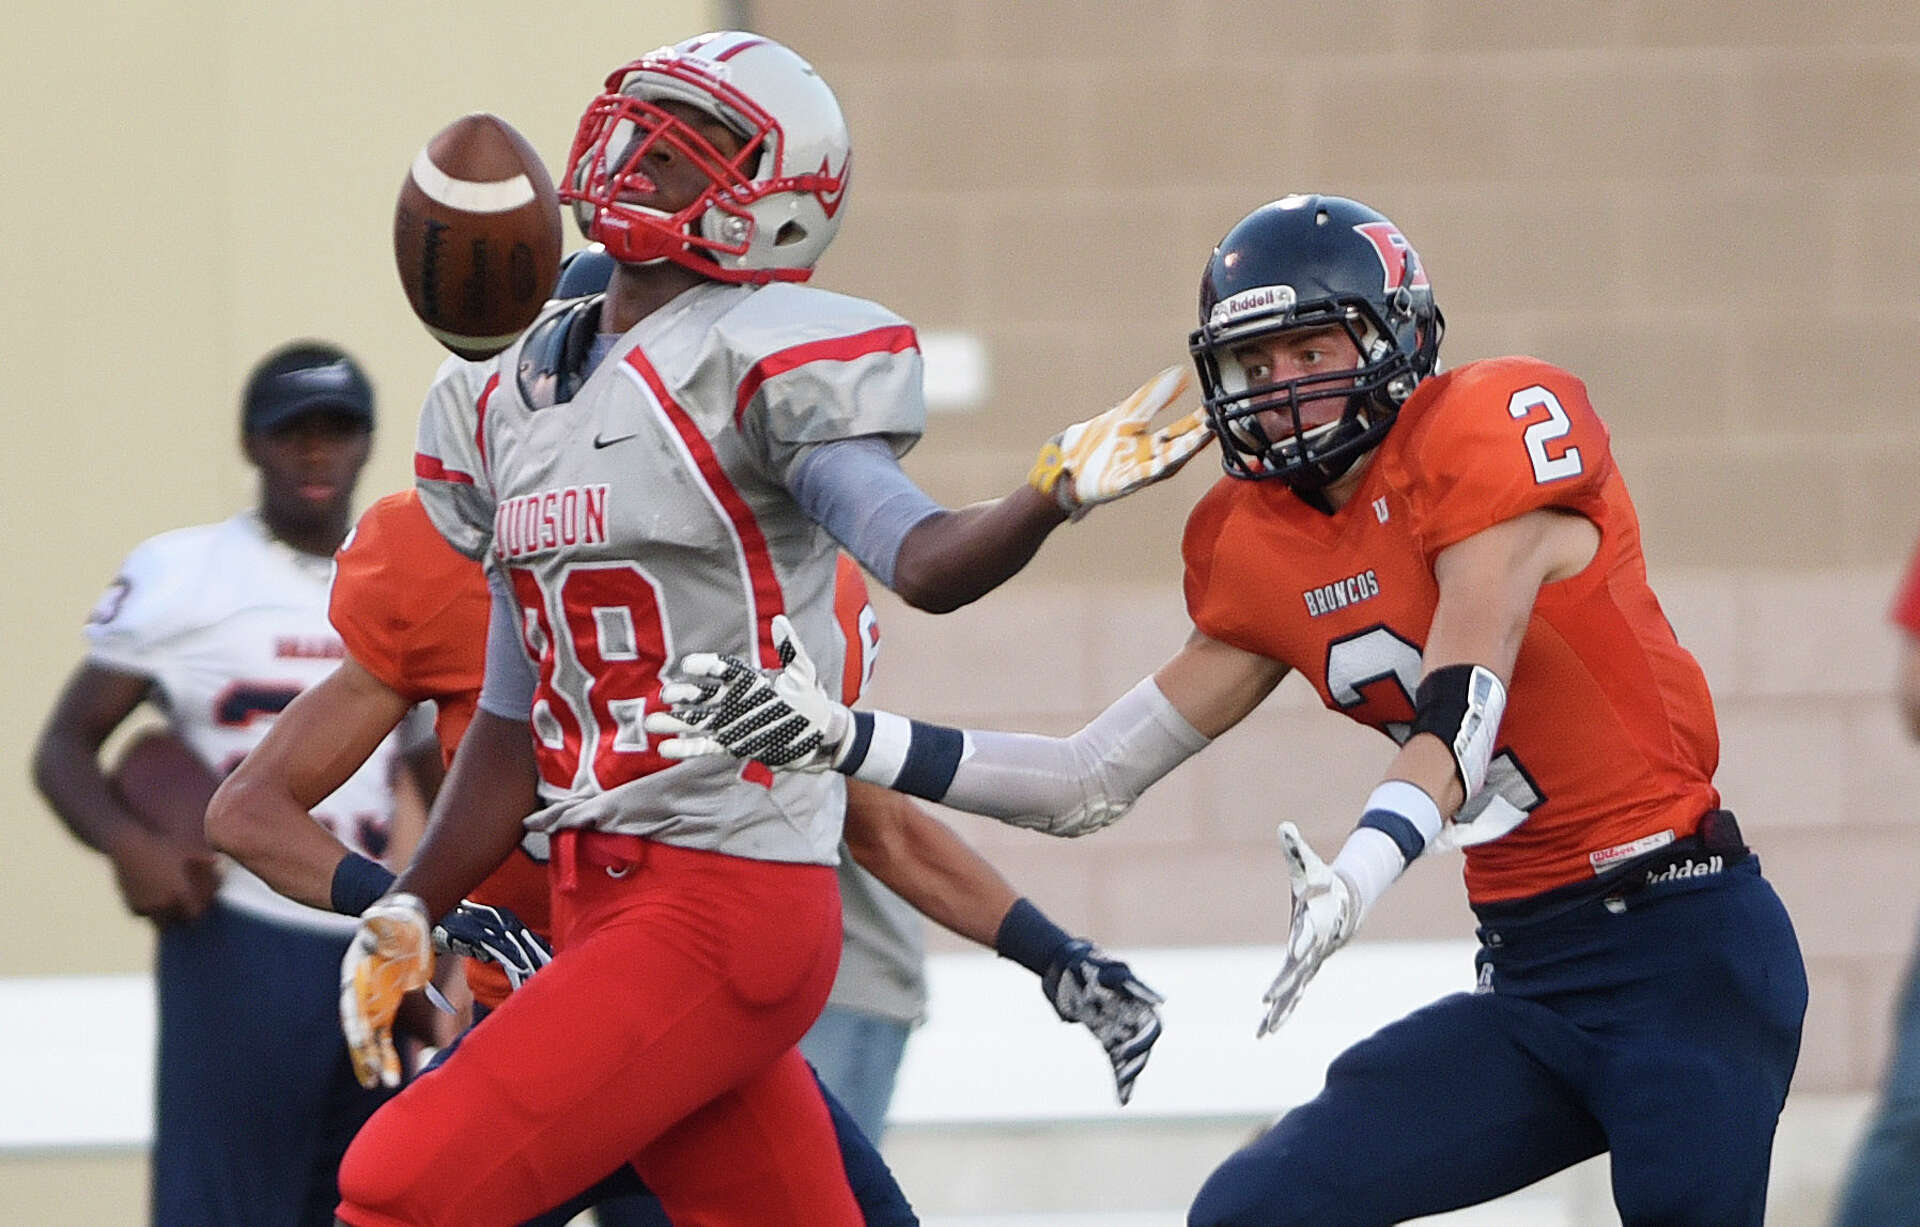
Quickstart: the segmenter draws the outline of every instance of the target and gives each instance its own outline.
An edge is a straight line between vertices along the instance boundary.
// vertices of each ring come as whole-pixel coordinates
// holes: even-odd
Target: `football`
[[[433,337],[459,357],[478,361],[506,349],[534,319],[556,286],[562,246],[561,215],[552,180],[534,148],[509,123],[489,113],[465,115],[433,136],[415,158],[400,191],[395,210],[394,249],[399,275],[411,308]]]
[[[220,780],[183,741],[167,729],[155,729],[136,736],[116,762],[108,781],[121,800],[148,828],[186,846],[205,849],[204,820],[205,810]]]

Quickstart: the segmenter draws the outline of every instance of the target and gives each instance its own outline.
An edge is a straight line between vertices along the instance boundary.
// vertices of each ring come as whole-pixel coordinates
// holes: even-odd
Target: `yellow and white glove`
[[[1156,431],[1150,429],[1153,418],[1188,393],[1192,379],[1184,367],[1170,367],[1157,374],[1119,404],[1054,436],[1041,450],[1027,481],[1077,518],[1093,506],[1117,499],[1175,474],[1212,436],[1203,413],[1197,409]]]
[[[435,964],[430,925],[423,901],[409,893],[386,895],[366,909],[342,963],[340,985],[340,1017],[357,1079],[363,1087],[398,1086],[402,1069],[392,1038],[392,1024],[404,994],[428,983]]]

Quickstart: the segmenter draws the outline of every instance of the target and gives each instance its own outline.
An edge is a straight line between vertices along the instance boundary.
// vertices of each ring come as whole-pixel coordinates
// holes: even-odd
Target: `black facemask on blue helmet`
[[[1214,251],[1200,283],[1200,325],[1188,341],[1199,372],[1209,421],[1221,443],[1222,466],[1230,476],[1249,479],[1280,478],[1298,490],[1315,491],[1337,480],[1377,446],[1420,381],[1434,373],[1444,324],[1419,257],[1391,221],[1363,204],[1334,196],[1292,196],[1264,205],[1235,224]],[[1343,328],[1361,359],[1356,368],[1252,385],[1235,353],[1252,342],[1299,330]],[[1303,425],[1303,408],[1323,399],[1341,403],[1339,417],[1314,428]]]

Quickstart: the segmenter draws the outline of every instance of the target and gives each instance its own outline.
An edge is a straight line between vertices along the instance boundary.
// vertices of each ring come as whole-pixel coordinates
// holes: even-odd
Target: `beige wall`
[[[607,70],[640,51],[708,25],[708,6],[693,0],[640,7],[613,38],[558,10],[492,0],[412,4],[181,3],[146,7],[83,1],[11,12],[0,58],[9,87],[0,118],[0,146],[9,150],[0,252],[0,331],[9,462],[0,508],[17,549],[11,598],[0,604],[0,651],[15,697],[0,715],[0,811],[14,816],[0,868],[0,910],[24,939],[0,944],[0,975],[143,968],[149,944],[139,925],[123,918],[102,861],[74,845],[32,792],[26,773],[32,741],[59,685],[81,654],[80,622],[128,549],[153,532],[228,516],[252,498],[251,476],[237,453],[237,387],[254,358],[294,334],[335,338],[367,362],[379,395],[381,426],[359,501],[407,484],[417,401],[443,355],[414,321],[399,290],[390,255],[392,203],[411,157],[431,132],[466,111],[493,110],[519,126],[552,163],[562,163],[575,120]]]
[[[0,717],[0,809],[9,823],[0,863],[0,975],[125,971],[148,965],[150,937],[122,912],[102,860],[74,845],[32,792],[26,772],[32,741],[60,683],[81,655],[80,621],[128,548],[155,531],[224,517],[252,499],[251,477],[236,452],[237,386],[258,354],[295,334],[335,338],[366,361],[378,390],[383,423],[359,502],[407,483],[417,402],[442,355],[409,315],[391,266],[391,206],[411,156],[432,132],[466,111],[493,110],[517,125],[553,164],[563,161],[575,120],[609,68],[646,49],[711,25],[702,0],[666,0],[609,11],[480,0],[409,3],[183,0],[158,6],[79,1],[11,6],[0,43],[0,147],[7,151],[0,215],[0,362],[8,476],[0,491],[0,520],[15,545],[7,600],[0,601],[0,659],[12,693]],[[0,1160],[0,1220],[48,1225],[138,1221],[143,1194],[135,1159]]]
[[[1182,358],[1200,270],[1213,242],[1250,207],[1292,190],[1358,195],[1393,216],[1421,250],[1450,323],[1449,360],[1524,351],[1568,365],[1588,381],[1639,505],[1657,589],[1714,683],[1724,736],[1721,781],[1796,916],[1814,989],[1799,1090],[1869,1089],[1882,1066],[1889,1006],[1920,903],[1920,751],[1898,732],[1888,693],[1894,646],[1883,610],[1920,523],[1920,306],[1920,9],[1899,0],[1855,4],[1485,3],[1468,0],[1092,3],[966,0],[947,5],[759,0],[758,27],[808,54],[842,94],[859,152],[845,229],[822,266],[825,284],[885,300],[924,327],[975,329],[989,338],[999,395],[987,411],[936,421],[908,467],[945,499],[982,498],[1016,481],[1043,431],[1123,394],[1157,365]],[[965,830],[1062,916],[1115,944],[1278,940],[1284,928],[1273,824],[1293,817],[1326,845],[1339,838],[1385,755],[1384,744],[1287,693],[1161,787],[1128,822],[1095,840],[1067,845],[961,818]],[[880,700],[929,716],[1068,730],[1180,644],[1177,545],[1184,510],[1215,475],[1210,463],[1068,530],[1005,592],[947,621],[891,610],[876,685]],[[1369,922],[1368,937],[1469,932],[1454,862],[1420,866]]]

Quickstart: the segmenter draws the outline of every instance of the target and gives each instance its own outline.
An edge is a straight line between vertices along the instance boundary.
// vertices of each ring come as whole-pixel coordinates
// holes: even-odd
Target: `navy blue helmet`
[[[1437,353],[1444,327],[1424,267],[1396,226],[1381,214],[1355,201],[1333,196],[1294,195],[1263,205],[1235,224],[1213,252],[1200,283],[1199,328],[1189,336],[1209,420],[1222,445],[1222,464],[1229,476],[1282,479],[1297,489],[1314,490],[1335,482],[1380,441],[1419,382],[1437,369]],[[1251,386],[1237,353],[1250,342],[1298,329],[1343,328],[1362,360],[1356,368]],[[1327,399],[1342,401],[1341,416],[1318,427],[1302,427],[1301,406]]]

